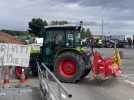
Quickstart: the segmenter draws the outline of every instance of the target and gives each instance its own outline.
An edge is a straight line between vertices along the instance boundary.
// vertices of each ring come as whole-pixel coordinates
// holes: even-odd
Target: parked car
[[[113,48],[115,44],[115,42],[111,40],[105,40],[104,43],[104,47],[109,48]]]
[[[119,40],[117,44],[117,47],[121,48],[125,48],[128,44],[128,42],[124,40]]]
[[[115,45],[116,42],[116,47],[121,48],[125,48],[128,44],[128,42],[124,40],[111,39],[109,40],[105,40],[104,47],[109,48],[113,48]]]

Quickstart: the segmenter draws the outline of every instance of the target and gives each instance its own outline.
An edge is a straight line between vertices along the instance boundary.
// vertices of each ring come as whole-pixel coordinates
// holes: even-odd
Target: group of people
[[[82,43],[83,44],[86,46],[91,47],[93,47],[97,44],[98,47],[102,45],[103,44],[103,40],[101,39],[88,38],[87,40]]]
[[[134,39],[128,38],[127,39],[127,40],[129,47],[133,48],[134,46]]]
[[[98,46],[99,47],[99,46],[103,46],[104,44],[103,40],[102,39],[93,39],[93,38],[89,38],[89,39],[87,39],[86,41],[82,41],[82,44],[84,44],[85,46],[92,46],[93,47],[93,46]],[[130,47],[130,48],[134,48],[134,38],[133,39],[132,38],[127,38],[127,40],[126,43],[124,42],[125,44],[124,45],[128,45],[128,47]],[[126,44],[127,43],[127,44]]]

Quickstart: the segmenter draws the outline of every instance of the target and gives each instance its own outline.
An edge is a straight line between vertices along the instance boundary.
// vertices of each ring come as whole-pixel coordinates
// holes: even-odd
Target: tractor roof
[[[49,25],[51,26],[46,26],[45,29],[48,30],[78,30],[79,31],[81,27],[82,26],[70,25]]]

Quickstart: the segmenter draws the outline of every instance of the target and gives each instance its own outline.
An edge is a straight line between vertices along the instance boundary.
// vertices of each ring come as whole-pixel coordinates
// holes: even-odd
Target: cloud
[[[99,6],[103,8],[119,8],[128,9],[126,8],[130,9],[128,8],[134,8],[133,4],[134,2],[133,0],[59,0],[66,3],[78,3],[79,5],[86,6],[91,6],[89,7],[94,6]]]
[[[131,13],[134,13],[134,0],[59,0],[65,3],[70,3],[68,4],[73,3],[78,4],[78,5],[83,7],[84,8],[91,9],[91,7],[96,9],[96,8],[100,7],[98,8],[102,11],[98,12],[99,13],[107,17],[110,19],[119,20],[134,20],[134,14]]]
[[[103,15],[103,18],[105,23],[104,24],[106,32],[112,31],[116,32],[117,31],[121,32],[126,31],[134,31],[133,29],[134,23],[134,5],[133,7],[134,1],[132,0],[52,0],[54,1],[48,0],[1,0],[0,7],[0,28],[7,28],[11,29],[24,30],[28,29],[28,25],[27,24],[32,18],[36,18],[39,17],[43,19],[45,19],[49,21],[54,20],[67,20],[73,23],[75,23],[74,22],[78,24],[80,20],[83,20],[86,27],[90,27],[93,33],[94,32],[100,32],[101,30],[101,19]]]

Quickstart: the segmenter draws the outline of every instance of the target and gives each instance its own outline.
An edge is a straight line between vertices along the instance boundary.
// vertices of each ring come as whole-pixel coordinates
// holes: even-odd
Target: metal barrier
[[[38,69],[38,73],[40,85],[41,92],[41,96],[43,100],[45,99],[46,100],[64,100],[68,98],[71,98],[72,96],[72,95],[68,93],[66,89],[62,84],[56,77],[45,65],[45,64],[42,63],[41,65],[37,62]]]

